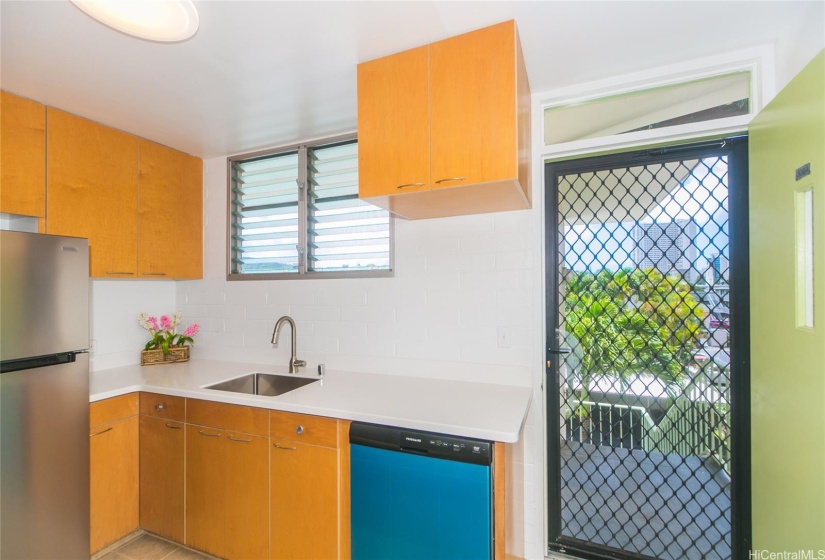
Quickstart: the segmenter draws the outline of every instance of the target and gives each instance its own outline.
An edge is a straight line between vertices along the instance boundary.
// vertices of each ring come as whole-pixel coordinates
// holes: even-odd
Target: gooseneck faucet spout
[[[278,339],[282,325],[286,322],[291,326],[292,335],[291,344],[291,356],[289,364],[289,373],[293,374],[296,373],[299,367],[306,366],[306,362],[303,360],[298,360],[296,356],[296,350],[297,332],[294,320],[288,316],[283,316],[278,319],[275,325],[271,343],[277,345]]]

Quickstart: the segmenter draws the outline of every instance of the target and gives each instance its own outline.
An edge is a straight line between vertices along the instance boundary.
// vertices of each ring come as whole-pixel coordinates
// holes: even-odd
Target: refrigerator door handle
[[[76,355],[80,352],[64,352],[50,355],[0,362],[0,374],[11,373],[18,371],[26,370],[72,363],[76,362]]]

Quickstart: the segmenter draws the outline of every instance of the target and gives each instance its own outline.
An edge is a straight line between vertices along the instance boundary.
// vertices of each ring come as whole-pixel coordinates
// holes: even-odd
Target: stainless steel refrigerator
[[[88,240],[9,231],[0,231],[0,559],[9,560],[89,558],[89,317]]]

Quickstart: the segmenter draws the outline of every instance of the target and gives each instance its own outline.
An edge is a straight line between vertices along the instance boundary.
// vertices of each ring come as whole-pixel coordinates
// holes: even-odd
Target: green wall
[[[749,132],[751,301],[751,361],[753,544],[754,550],[788,551],[825,549],[825,49],[788,84],[752,122]],[[812,185],[814,189],[814,275],[815,312],[813,329],[796,327],[795,190]],[[813,174],[796,182],[795,169],[810,161]]]

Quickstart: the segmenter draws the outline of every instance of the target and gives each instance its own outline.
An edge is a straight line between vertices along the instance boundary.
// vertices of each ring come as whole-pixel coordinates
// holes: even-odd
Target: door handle
[[[113,430],[113,427],[109,427],[97,433],[91,434],[90,433],[90,437],[98,436]]]
[[[249,439],[244,439],[234,438],[230,435],[229,434],[228,439],[231,441],[238,442],[249,443],[253,440]]]
[[[274,444],[273,444],[275,448],[282,450],[288,450],[292,451],[297,449],[296,447],[292,447],[282,446],[280,444],[276,443]]]
[[[211,434],[203,432],[205,431],[199,430],[198,429],[199,434],[206,437],[220,437],[221,434],[220,433],[216,434]]]
[[[167,423],[165,424],[167,428],[179,430],[183,428],[180,426],[174,425]]]

